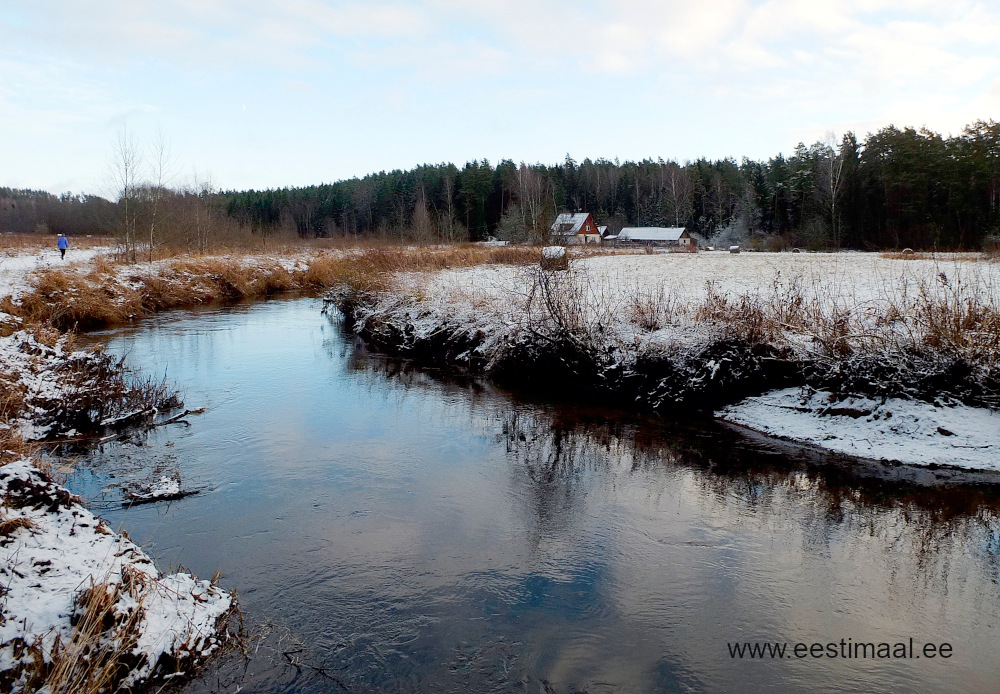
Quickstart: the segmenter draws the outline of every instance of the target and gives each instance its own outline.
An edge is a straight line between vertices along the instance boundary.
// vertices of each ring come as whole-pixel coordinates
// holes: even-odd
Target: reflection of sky
[[[482,386],[445,382],[383,362],[356,357],[311,300],[265,303],[250,309],[162,317],[113,339],[112,349],[127,350],[132,361],[178,382],[190,407],[209,406],[190,426],[156,430],[145,448],[120,447],[150,459],[170,449],[187,484],[203,484],[210,491],[169,505],[157,504],[109,514],[139,541],[149,541],[162,566],[180,563],[204,576],[222,569],[250,614],[289,624],[352,683],[420,690],[485,690],[504,681],[547,680],[560,691],[780,688],[919,686],[932,689],[972,690],[998,672],[989,644],[997,635],[998,615],[995,500],[948,518],[947,503],[932,495],[917,504],[878,490],[836,488],[814,471],[770,466],[753,446],[710,436],[556,408],[517,403]],[[957,656],[943,668],[925,663],[789,662],[780,665],[729,661],[724,642],[749,639],[836,640],[843,637],[894,640],[912,637],[953,642]]]

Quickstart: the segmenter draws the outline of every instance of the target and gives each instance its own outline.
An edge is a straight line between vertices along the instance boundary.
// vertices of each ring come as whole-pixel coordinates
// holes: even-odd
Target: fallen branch
[[[177,422],[189,415],[200,414],[205,412],[206,408],[202,407],[194,409],[186,409],[181,413],[160,422],[151,424],[146,428],[154,428]]]

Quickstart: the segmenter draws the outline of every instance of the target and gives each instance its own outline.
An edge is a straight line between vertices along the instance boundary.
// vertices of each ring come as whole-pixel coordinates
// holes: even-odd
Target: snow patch
[[[918,465],[945,465],[978,470],[1000,470],[1000,414],[987,409],[955,404],[949,406],[896,398],[874,399],[859,397],[838,397],[828,392],[796,388],[787,388],[743,400],[716,413],[722,419],[768,434],[859,457]]]

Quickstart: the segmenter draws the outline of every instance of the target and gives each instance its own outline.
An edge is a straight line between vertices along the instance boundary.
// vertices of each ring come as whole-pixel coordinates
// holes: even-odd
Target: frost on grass
[[[0,544],[3,593],[0,602],[0,682],[10,691],[93,691],[178,676],[220,646],[218,623],[232,608],[232,597],[213,584],[184,573],[161,576],[148,556],[126,536],[116,534],[61,487],[53,483],[23,458],[0,468],[0,493],[3,497],[3,518],[0,522]]]

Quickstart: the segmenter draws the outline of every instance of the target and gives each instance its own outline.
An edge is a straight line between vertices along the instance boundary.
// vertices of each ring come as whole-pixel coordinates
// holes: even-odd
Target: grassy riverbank
[[[30,276],[24,289],[15,296],[0,299],[0,310],[30,323],[46,324],[61,330],[82,330],[121,324],[162,310],[264,297],[292,290],[316,291],[342,284],[372,289],[389,289],[383,281],[389,273],[434,271],[482,265],[512,264],[519,265],[537,263],[538,249],[465,245],[446,247],[413,248],[399,247],[373,247],[315,250],[290,249],[281,254],[259,255],[255,254],[170,258],[147,263],[120,263],[105,255],[68,267],[49,267]]]

